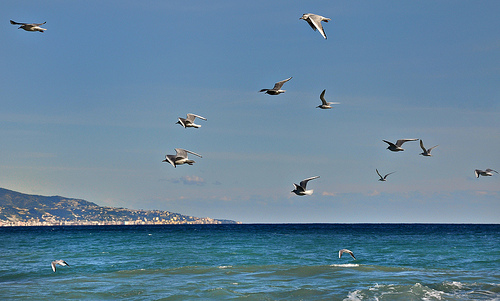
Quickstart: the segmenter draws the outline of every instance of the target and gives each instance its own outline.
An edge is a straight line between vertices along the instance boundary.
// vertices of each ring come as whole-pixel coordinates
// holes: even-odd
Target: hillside
[[[134,210],[122,208],[108,207],[103,207],[88,201],[57,196],[48,196],[30,195],[0,188],[0,226],[22,226],[67,225],[125,225],[148,224],[224,224],[230,223],[233,224],[237,222],[226,220],[219,220],[208,218],[199,218],[166,211],[154,210]]]

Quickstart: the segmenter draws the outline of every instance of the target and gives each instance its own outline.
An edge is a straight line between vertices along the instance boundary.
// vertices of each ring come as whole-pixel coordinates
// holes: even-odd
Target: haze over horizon
[[[0,3],[2,83],[0,91],[0,187],[28,194],[56,195],[87,200],[102,206],[164,210],[192,216],[237,220],[246,223],[350,223],[371,222],[498,223],[500,214],[500,175],[476,178],[473,170],[490,168],[500,171],[500,28],[498,24],[499,1],[440,1],[322,1],[182,2],[146,1],[47,1],[4,2]],[[175,154],[174,147],[187,149],[202,155],[194,165],[173,166],[161,162],[167,154]],[[418,141],[403,144],[404,152],[392,153],[382,140],[394,141],[405,138],[421,138],[427,148],[439,144],[430,157],[422,157]],[[332,19],[323,25],[327,40],[298,18],[309,11]],[[207,118],[198,129],[185,129],[174,122],[190,112]],[[308,184],[314,195],[301,197],[292,194],[293,184],[316,175],[321,176]],[[45,23],[45,33],[20,31],[8,21]],[[294,77],[282,87],[287,92],[273,97],[257,91],[289,77]],[[326,88],[325,100],[340,103],[329,110],[318,110],[320,92]],[[395,171],[385,182],[378,181],[377,168],[382,175]]]

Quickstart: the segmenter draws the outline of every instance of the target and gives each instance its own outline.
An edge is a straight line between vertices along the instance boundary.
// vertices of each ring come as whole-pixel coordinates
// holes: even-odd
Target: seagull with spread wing
[[[198,118],[206,121],[207,119],[201,116],[190,113],[188,113],[186,118],[183,118],[179,117],[177,122],[175,123],[181,125],[185,128],[190,127],[199,128],[202,126],[194,123],[195,118]]]
[[[302,180],[300,183],[300,185],[294,184],[295,189],[291,191],[297,195],[301,196],[306,195],[311,195],[313,194],[313,190],[306,190],[306,188],[308,181],[318,178],[319,178],[319,176],[315,176]]]
[[[47,22],[39,23],[21,23],[10,20],[10,23],[13,25],[22,25],[17,29],[23,29],[26,31],[36,32],[34,31],[42,32],[42,33],[47,29],[39,27]]]
[[[176,151],[176,155],[166,155],[164,160],[161,162],[167,162],[171,164],[171,165],[175,167],[178,165],[186,164],[191,165],[196,162],[193,160],[188,159],[188,153],[195,155],[201,158],[202,158],[202,156],[196,153],[184,149],[176,148],[175,151]]]
[[[415,141],[420,139],[399,139],[401,140],[397,140],[397,141],[395,144],[391,142],[384,140],[382,140],[390,145],[386,148],[394,152],[403,151],[405,150],[401,147],[403,143],[410,141]]]
[[[277,82],[272,89],[262,89],[258,92],[264,92],[267,94],[272,95],[276,95],[287,92],[285,91],[287,90],[281,90],[281,89],[284,84],[285,83],[291,79],[293,78],[291,76],[290,78]]]
[[[320,98],[322,102],[322,104],[318,106],[317,107],[317,108],[326,109],[330,109],[333,107],[330,105],[335,104],[341,104],[338,102],[327,102],[324,97],[326,92],[326,88],[325,91],[324,89],[320,95]]]
[[[322,36],[326,39],[327,39],[327,37],[322,26],[321,21],[327,22],[331,20],[332,19],[328,18],[318,15],[310,13],[305,13],[307,14],[303,14],[303,15],[300,19],[307,21],[310,26],[314,31],[318,30]]]

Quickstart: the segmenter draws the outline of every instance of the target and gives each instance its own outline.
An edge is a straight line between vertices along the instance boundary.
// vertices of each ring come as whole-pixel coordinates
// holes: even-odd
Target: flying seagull
[[[294,184],[295,189],[291,191],[297,195],[301,196],[306,195],[311,195],[313,194],[313,190],[306,190],[307,182],[314,179],[319,178],[319,176],[315,176],[302,180],[300,183],[300,185]]]
[[[69,264],[68,264],[63,260],[56,260],[51,262],[51,265],[53,272],[56,272],[56,266],[57,264],[63,266],[69,266]]]
[[[321,94],[320,93],[320,98],[322,102],[322,104],[318,106],[316,107],[318,108],[325,109],[329,109],[333,108],[330,106],[333,104],[341,104],[338,102],[327,102],[324,97],[326,90],[327,89],[323,90]]]
[[[394,152],[400,151],[404,151],[405,150],[401,147],[403,143],[410,141],[415,141],[419,139],[399,139],[401,140],[397,140],[396,144],[393,143],[385,140],[382,140],[390,145],[386,148]]]
[[[423,152],[419,154],[425,156],[432,156],[431,154],[431,150],[438,146],[438,145],[432,147],[428,149],[425,148],[423,144],[423,142],[420,138],[420,146],[423,151]]]
[[[387,176],[393,173],[395,172],[393,172],[389,173],[382,177],[382,176],[379,172],[377,168],[376,171],[380,178],[379,181],[386,181]]]
[[[350,254],[351,258],[352,257],[355,261],[356,259],[353,253],[353,252],[347,249],[343,249],[339,250],[339,257],[340,259],[343,253],[347,253]]]
[[[476,177],[479,178],[480,174],[482,176],[492,176],[493,174],[492,172],[498,173],[498,172],[492,169],[486,169],[485,171],[478,169],[476,169],[475,172]]]
[[[21,28],[27,31],[31,31],[34,32],[36,31],[43,32],[47,29],[39,27],[40,26],[46,23],[47,22],[39,23],[19,23],[12,20],[10,20],[10,23],[13,25],[22,25],[17,29],[21,29]]]
[[[300,19],[307,21],[308,23],[315,32],[317,29],[326,40],[327,38],[322,26],[321,21],[327,22],[331,20],[332,19],[328,18],[318,15],[310,13],[305,13],[307,14],[303,14],[303,15]]]
[[[188,153],[195,155],[201,158],[202,158],[202,156],[188,150],[176,148],[175,151],[176,151],[176,155],[166,155],[164,160],[161,162],[167,162],[171,164],[171,165],[175,167],[178,165],[187,164],[192,165],[196,162],[193,160],[189,160],[188,157]]]
[[[285,82],[286,82],[293,78],[291,76],[290,78],[277,82],[272,89],[262,89],[258,92],[265,92],[266,94],[273,95],[278,95],[278,94],[286,92],[286,90],[281,90],[282,87]]]
[[[185,128],[190,127],[198,128],[202,126],[194,123],[195,118],[198,118],[206,121],[207,119],[201,116],[189,113],[188,113],[186,118],[183,118],[179,117],[177,122],[175,123],[181,125]]]

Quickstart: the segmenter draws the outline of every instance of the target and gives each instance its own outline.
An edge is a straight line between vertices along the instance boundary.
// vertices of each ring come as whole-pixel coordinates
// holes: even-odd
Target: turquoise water
[[[500,225],[350,224],[291,224],[287,225],[183,225],[161,226],[37,227],[0,228],[0,300],[43,300],[117,300],[208,300],[232,299],[255,300],[500,300]],[[58,267],[55,274],[49,264],[56,259],[64,259],[71,267]],[[353,260],[347,253],[339,260],[337,251],[343,248],[351,249],[358,260]]]

